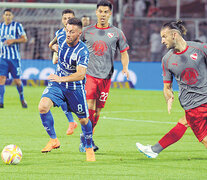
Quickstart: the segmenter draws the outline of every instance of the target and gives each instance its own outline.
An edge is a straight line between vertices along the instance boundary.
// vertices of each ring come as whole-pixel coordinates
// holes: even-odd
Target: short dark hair
[[[82,18],[87,18],[91,19],[91,17],[86,15],[83,15]]]
[[[106,6],[110,8],[111,11],[112,9],[112,3],[110,1],[106,0],[102,0],[97,4],[97,8],[98,10],[99,6]]]
[[[75,17],[75,12],[71,9],[66,9],[62,11],[62,17],[64,14],[68,14],[69,13],[74,15]]]
[[[3,13],[7,12],[11,12],[12,14],[12,10],[8,8],[4,10]]]
[[[73,18],[69,19],[67,23],[71,25],[75,25],[79,27],[81,30],[82,28],[82,21],[78,18]]]
[[[167,28],[172,29],[178,30],[179,31],[181,35],[186,35],[187,31],[187,30],[183,24],[184,23],[180,20],[176,21],[175,23],[175,21],[169,22],[164,24],[161,29]]]

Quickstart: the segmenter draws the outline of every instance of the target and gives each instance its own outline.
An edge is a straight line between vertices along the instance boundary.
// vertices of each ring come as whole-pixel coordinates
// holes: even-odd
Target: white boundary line
[[[145,120],[130,119],[124,118],[116,118],[110,117],[102,116],[102,119],[113,120],[120,121],[124,121],[139,122],[150,123],[165,124],[175,124],[178,122],[165,122],[159,121]]]
[[[108,113],[112,114],[119,113],[124,113],[129,112],[129,113],[133,112],[137,113],[135,112],[139,113],[143,113],[147,112],[158,113],[167,112],[167,108],[166,110],[140,110],[126,111],[104,111],[100,113],[103,114],[110,114]],[[173,110],[173,112],[185,112],[182,110]]]

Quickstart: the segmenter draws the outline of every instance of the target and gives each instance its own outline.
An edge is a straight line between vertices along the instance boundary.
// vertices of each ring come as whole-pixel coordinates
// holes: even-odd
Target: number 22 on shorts
[[[108,93],[103,92],[102,91],[99,99],[100,101],[104,101],[105,102],[108,96]]]

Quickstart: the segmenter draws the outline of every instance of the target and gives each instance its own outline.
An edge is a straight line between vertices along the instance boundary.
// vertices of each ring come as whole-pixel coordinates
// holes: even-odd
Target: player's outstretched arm
[[[20,38],[16,39],[9,39],[4,42],[4,43],[8,45],[8,46],[14,43],[26,43],[27,41],[28,40],[26,35],[22,35]]]
[[[49,48],[53,51],[58,52],[57,48],[55,48],[57,47],[52,45],[55,45],[57,42],[57,35],[49,44]]]
[[[57,64],[58,62],[58,53],[57,52],[53,52],[53,56],[52,60],[53,64]]]
[[[126,75],[128,81],[129,79],[129,73],[128,69],[129,59],[128,53],[129,52],[125,51],[121,53],[121,60],[123,67],[122,73]]]
[[[164,83],[164,87],[163,91],[165,99],[167,104],[168,112],[170,114],[172,106],[172,105],[174,98],[172,87],[172,83]]]
[[[53,82],[70,82],[83,80],[86,74],[86,69],[88,68],[81,66],[77,66],[77,71],[74,73],[68,76],[62,77],[59,76],[55,74],[51,74],[48,76],[48,80],[52,81]]]

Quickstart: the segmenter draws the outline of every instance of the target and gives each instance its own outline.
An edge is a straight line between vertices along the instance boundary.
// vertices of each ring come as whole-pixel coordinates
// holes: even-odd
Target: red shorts
[[[187,121],[194,133],[197,138],[200,142],[207,136],[207,104],[203,104],[198,107],[191,109],[185,111],[186,115],[186,117]]]
[[[107,99],[109,92],[109,91],[111,84],[111,79],[101,79],[93,77],[89,75],[86,75],[87,80],[86,83],[85,87],[86,93],[86,99],[96,99],[96,107],[99,108],[103,108]]]

